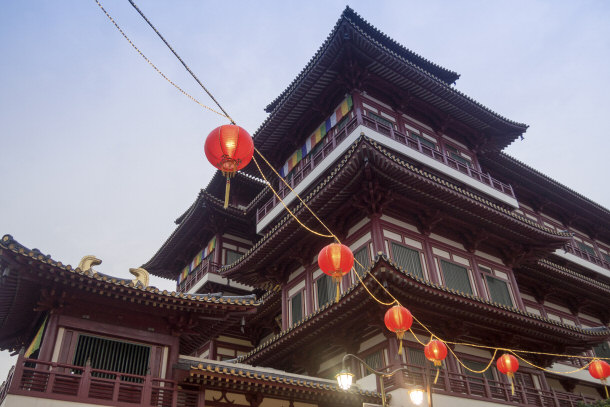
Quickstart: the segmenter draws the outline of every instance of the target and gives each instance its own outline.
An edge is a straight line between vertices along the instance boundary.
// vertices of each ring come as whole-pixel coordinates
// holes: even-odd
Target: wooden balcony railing
[[[362,115],[362,122],[358,122],[358,117],[354,116],[341,128],[335,127],[324,138],[323,147],[314,154],[307,157],[300,161],[291,172],[291,176],[286,181],[293,189],[308,175],[350,134],[361,124],[366,126],[385,136],[400,143],[409,148],[415,150],[496,190],[513,198],[515,197],[512,187],[493,178],[487,173],[483,173],[436,150],[420,143],[420,141],[412,138],[406,134],[397,131],[392,128],[370,118]],[[279,204],[278,198],[274,196],[257,209],[257,223],[261,221],[269,212]],[[283,199],[290,193],[290,189],[281,183],[277,191],[279,196]]]
[[[189,291],[197,282],[201,280],[205,274],[210,273],[216,273],[221,266],[217,263],[213,262],[208,259],[203,261],[196,269],[190,273],[184,281],[177,286],[177,292],[185,293]]]
[[[564,250],[569,253],[570,253],[590,262],[606,269],[610,270],[610,264],[604,259],[602,259],[592,254],[585,250],[581,250],[580,248],[576,247],[570,243],[566,243]]]
[[[515,384],[515,394],[512,395],[510,383],[488,380],[484,377],[475,377],[459,373],[448,372],[446,369],[442,369],[436,385],[433,381],[436,370],[413,365],[402,365],[408,368],[408,373],[398,374],[384,381],[384,385],[388,391],[415,385],[419,385],[425,388],[427,383],[431,384],[433,394],[441,394],[449,396],[466,398],[484,401],[523,406],[554,407],[579,407],[579,403],[592,403],[597,399],[583,395],[552,390],[543,390],[527,387],[520,384]]]
[[[77,402],[89,404],[98,404],[122,407],[147,406],[164,407],[204,407],[203,399],[200,392],[181,389],[176,381],[157,378],[150,375],[142,376],[120,373],[92,368],[58,363],[44,362],[34,359],[29,359],[19,356],[11,378],[10,374],[0,393],[0,405],[7,394]]]

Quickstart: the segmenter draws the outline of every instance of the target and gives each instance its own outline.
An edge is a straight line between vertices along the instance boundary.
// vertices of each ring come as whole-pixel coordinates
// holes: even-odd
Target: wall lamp
[[[409,370],[405,367],[401,367],[391,372],[384,372],[378,371],[372,368],[366,363],[363,360],[352,354],[346,354],[342,360],[342,370],[335,376],[339,387],[344,390],[348,390],[351,386],[354,378],[354,374],[350,372],[345,363],[348,358],[356,359],[359,362],[371,373],[375,374],[379,378],[381,398],[382,398],[382,406],[387,407],[385,390],[383,380],[385,378],[391,377],[395,374],[401,371],[407,372]],[[409,390],[409,396],[413,404],[420,406],[424,399],[425,392],[421,386],[415,386]],[[429,406],[432,407],[430,397],[429,398]]]

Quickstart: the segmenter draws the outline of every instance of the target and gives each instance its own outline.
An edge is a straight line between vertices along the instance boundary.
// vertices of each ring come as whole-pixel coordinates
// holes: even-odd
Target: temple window
[[[585,252],[592,256],[596,257],[595,249],[591,246],[583,242],[579,241],[576,242],[576,243],[578,247],[581,251]]]
[[[299,322],[303,319],[303,292],[301,291],[294,295],[290,300],[290,320],[293,325]]]
[[[78,338],[73,361],[73,364],[79,366],[85,366],[89,360],[93,369],[97,369],[123,373],[143,376],[146,375],[149,368],[150,347],[142,345],[87,335],[80,334]],[[100,377],[105,376],[111,376],[100,374]]]
[[[475,378],[486,379],[489,381],[494,381],[496,376],[495,375],[495,367],[492,366],[483,373],[476,373],[469,370],[465,368],[462,368],[465,375]],[[466,359],[462,359],[463,364],[467,367],[472,370],[481,371],[487,367],[487,363],[471,360]]]
[[[508,275],[506,273],[490,268],[479,265],[479,269],[482,273],[489,297],[491,301],[508,306],[513,307],[514,303],[512,298]]]
[[[315,291],[318,309],[329,303],[333,301],[336,290],[336,286],[331,277],[323,273],[314,283],[316,287]]]
[[[427,358],[426,360],[425,354],[423,350],[410,347],[408,347],[407,350],[408,364],[424,367],[426,363]]]
[[[367,116],[379,123],[389,128],[392,128],[392,122],[381,116],[370,111],[367,111]]]
[[[225,252],[225,264],[228,265],[235,263],[242,255],[243,254],[233,250],[227,249]]]
[[[359,276],[363,276],[364,271],[368,269],[371,263],[369,253],[369,244],[367,244],[354,252],[354,259],[355,257],[354,267]]]
[[[423,279],[423,272],[421,260],[421,255],[419,251],[407,247],[398,243],[392,242],[391,244],[392,258],[397,264],[400,267],[408,273]]]
[[[447,288],[453,289],[466,294],[473,294],[473,290],[470,282],[468,270],[466,267],[444,260],[440,260],[440,262],[444,284]]]
[[[383,358],[383,354],[382,349],[379,349],[365,356],[364,359],[365,363],[371,367],[372,369],[377,370],[381,369],[384,365]],[[365,371],[364,376],[368,375],[368,371]]]
[[[603,343],[598,345],[593,348],[596,357],[603,358],[610,358],[610,344],[609,342],[605,342]]]
[[[445,147],[448,156],[458,162],[469,167],[473,167],[472,159],[465,154],[461,152],[455,147],[446,144]]]

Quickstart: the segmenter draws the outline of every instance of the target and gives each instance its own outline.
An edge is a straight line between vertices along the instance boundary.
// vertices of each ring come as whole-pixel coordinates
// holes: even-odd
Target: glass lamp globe
[[[354,376],[354,375],[345,369],[343,369],[340,373],[336,375],[337,382],[339,387],[344,390],[348,390],[351,386]]]
[[[423,401],[424,397],[424,393],[423,389],[419,387],[415,387],[409,391],[409,394],[411,401],[414,405],[421,405]]]

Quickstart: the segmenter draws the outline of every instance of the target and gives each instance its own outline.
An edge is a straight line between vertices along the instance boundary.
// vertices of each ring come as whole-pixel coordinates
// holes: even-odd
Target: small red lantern
[[[347,246],[337,243],[333,243],[326,246],[319,252],[318,259],[318,263],[320,268],[323,272],[331,277],[337,286],[336,302],[340,297],[340,285],[342,277],[350,271],[354,264],[354,257],[352,252]]]
[[[388,329],[396,334],[399,341],[399,349],[398,353],[402,355],[402,340],[405,332],[409,330],[413,322],[413,318],[409,310],[402,306],[398,305],[395,305],[387,310],[384,317],[384,323]]]
[[[590,363],[589,368],[589,372],[591,375],[593,377],[600,380],[603,385],[604,385],[606,393],[606,397],[609,398],[607,389],[606,384],[606,378],[610,376],[610,365],[606,362],[602,360],[595,360]]]
[[[436,385],[439,374],[440,370],[439,370],[442,365],[442,361],[446,358],[447,354],[447,350],[446,346],[442,341],[438,340],[431,340],[428,344],[424,346],[424,352],[426,357],[429,361],[433,362],[437,370],[434,382]]]
[[[518,362],[517,358],[510,354],[503,354],[497,361],[497,367],[500,372],[507,375],[511,384],[511,391],[514,396],[514,373],[518,370],[519,366],[519,362]]]
[[[206,139],[204,148],[206,157],[212,165],[219,169],[226,178],[226,187],[224,208],[228,208],[228,202],[230,186],[230,178],[239,170],[245,167],[252,159],[254,150],[254,146],[252,138],[248,132],[240,126],[231,124],[218,127],[210,132]]]

